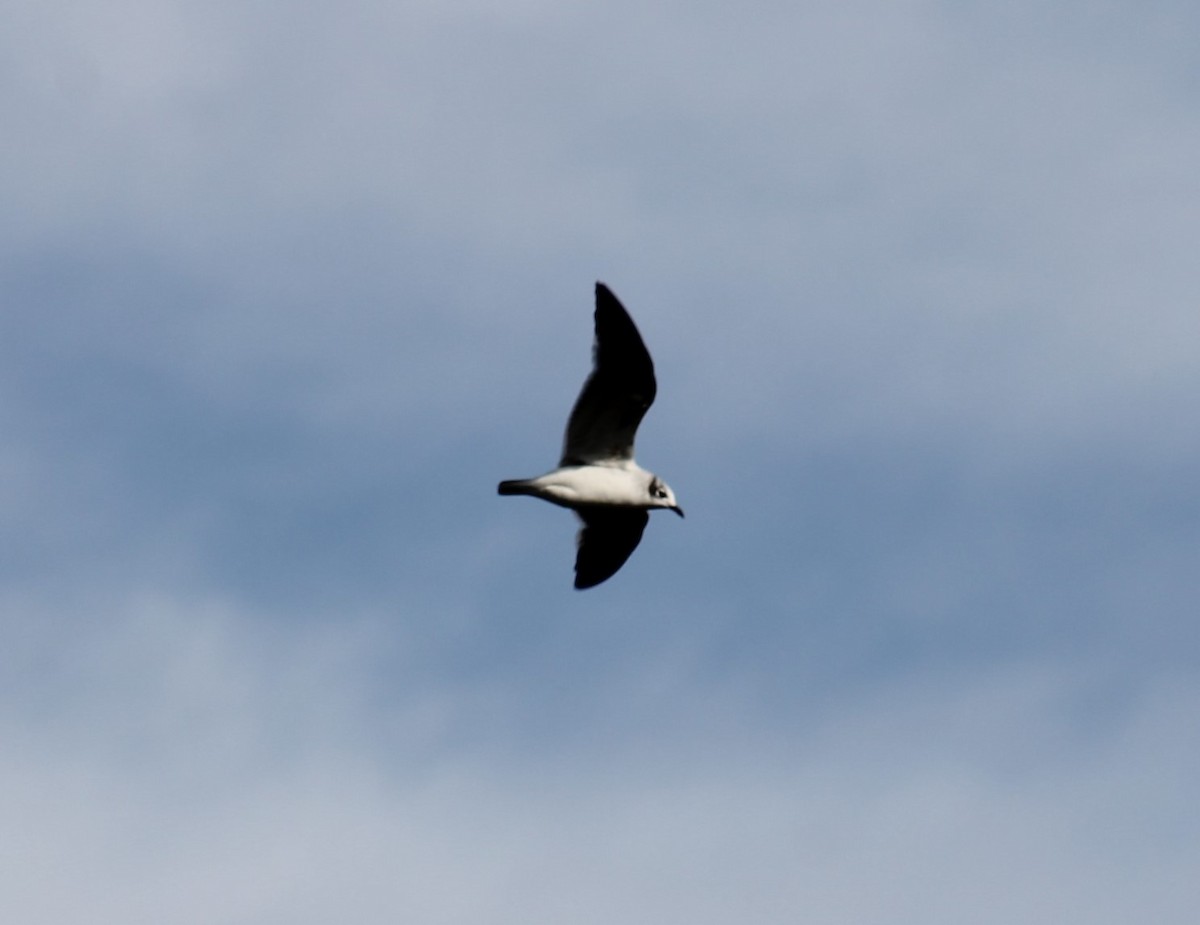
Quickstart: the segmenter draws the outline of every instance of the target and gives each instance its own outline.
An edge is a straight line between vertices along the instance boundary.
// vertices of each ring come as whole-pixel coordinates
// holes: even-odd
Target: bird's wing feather
[[[581,590],[595,586],[608,579],[620,569],[639,544],[649,518],[647,510],[624,508],[592,508],[576,511],[583,523],[577,535],[577,551],[574,588]]]
[[[596,283],[594,366],[575,403],[566,428],[561,465],[628,461],[633,458],[636,429],[656,396],[656,383],[652,360],[633,321],[614,294],[602,283]]]

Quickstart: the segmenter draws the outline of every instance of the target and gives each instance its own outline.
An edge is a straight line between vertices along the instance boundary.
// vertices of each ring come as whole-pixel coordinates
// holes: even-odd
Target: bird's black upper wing
[[[576,511],[584,523],[577,536],[577,551],[574,588],[579,589],[590,588],[606,580],[619,570],[639,544],[649,518],[648,510],[633,508],[589,508]]]
[[[636,430],[656,395],[656,383],[652,360],[633,321],[614,294],[601,282],[596,287],[594,366],[575,403],[566,428],[561,464],[566,465],[630,460],[633,456]]]

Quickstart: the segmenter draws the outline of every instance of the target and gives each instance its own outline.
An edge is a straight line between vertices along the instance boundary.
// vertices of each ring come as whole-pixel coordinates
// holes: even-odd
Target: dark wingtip
[[[597,281],[595,285],[595,297],[596,305],[598,309],[603,305],[612,304],[622,307],[620,301],[609,287],[601,281]]]
[[[608,576],[598,579],[590,578],[584,579],[577,573],[574,580],[574,590],[579,591],[586,590],[594,587],[606,580]]]

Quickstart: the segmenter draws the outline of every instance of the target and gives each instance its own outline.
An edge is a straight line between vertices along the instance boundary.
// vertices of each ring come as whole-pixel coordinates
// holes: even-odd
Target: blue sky
[[[229,3],[53,1],[8,9],[0,47],[0,883],[5,921],[149,923],[730,923],[1191,922],[1200,897],[1200,544],[1200,310],[1200,92],[1199,13],[1188,3],[545,3]],[[660,393],[639,437],[639,461],[672,484],[689,518],[655,516],[637,553],[614,579],[583,595],[571,589],[573,521],[551,505],[494,496],[497,480],[540,473],[555,462],[565,416],[589,366],[592,284],[604,279],[630,308],[656,360]]]

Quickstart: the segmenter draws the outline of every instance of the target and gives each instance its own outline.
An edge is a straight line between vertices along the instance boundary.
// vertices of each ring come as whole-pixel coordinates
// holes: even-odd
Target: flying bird
[[[638,546],[652,509],[668,509],[684,517],[670,486],[634,462],[634,442],[637,428],[656,397],[656,382],[652,360],[629,314],[608,287],[598,281],[595,291],[593,370],[585,382],[568,419],[559,467],[536,478],[501,481],[498,488],[499,495],[530,495],[573,510],[582,522],[577,538],[574,588],[585,589],[600,584],[618,571]]]

